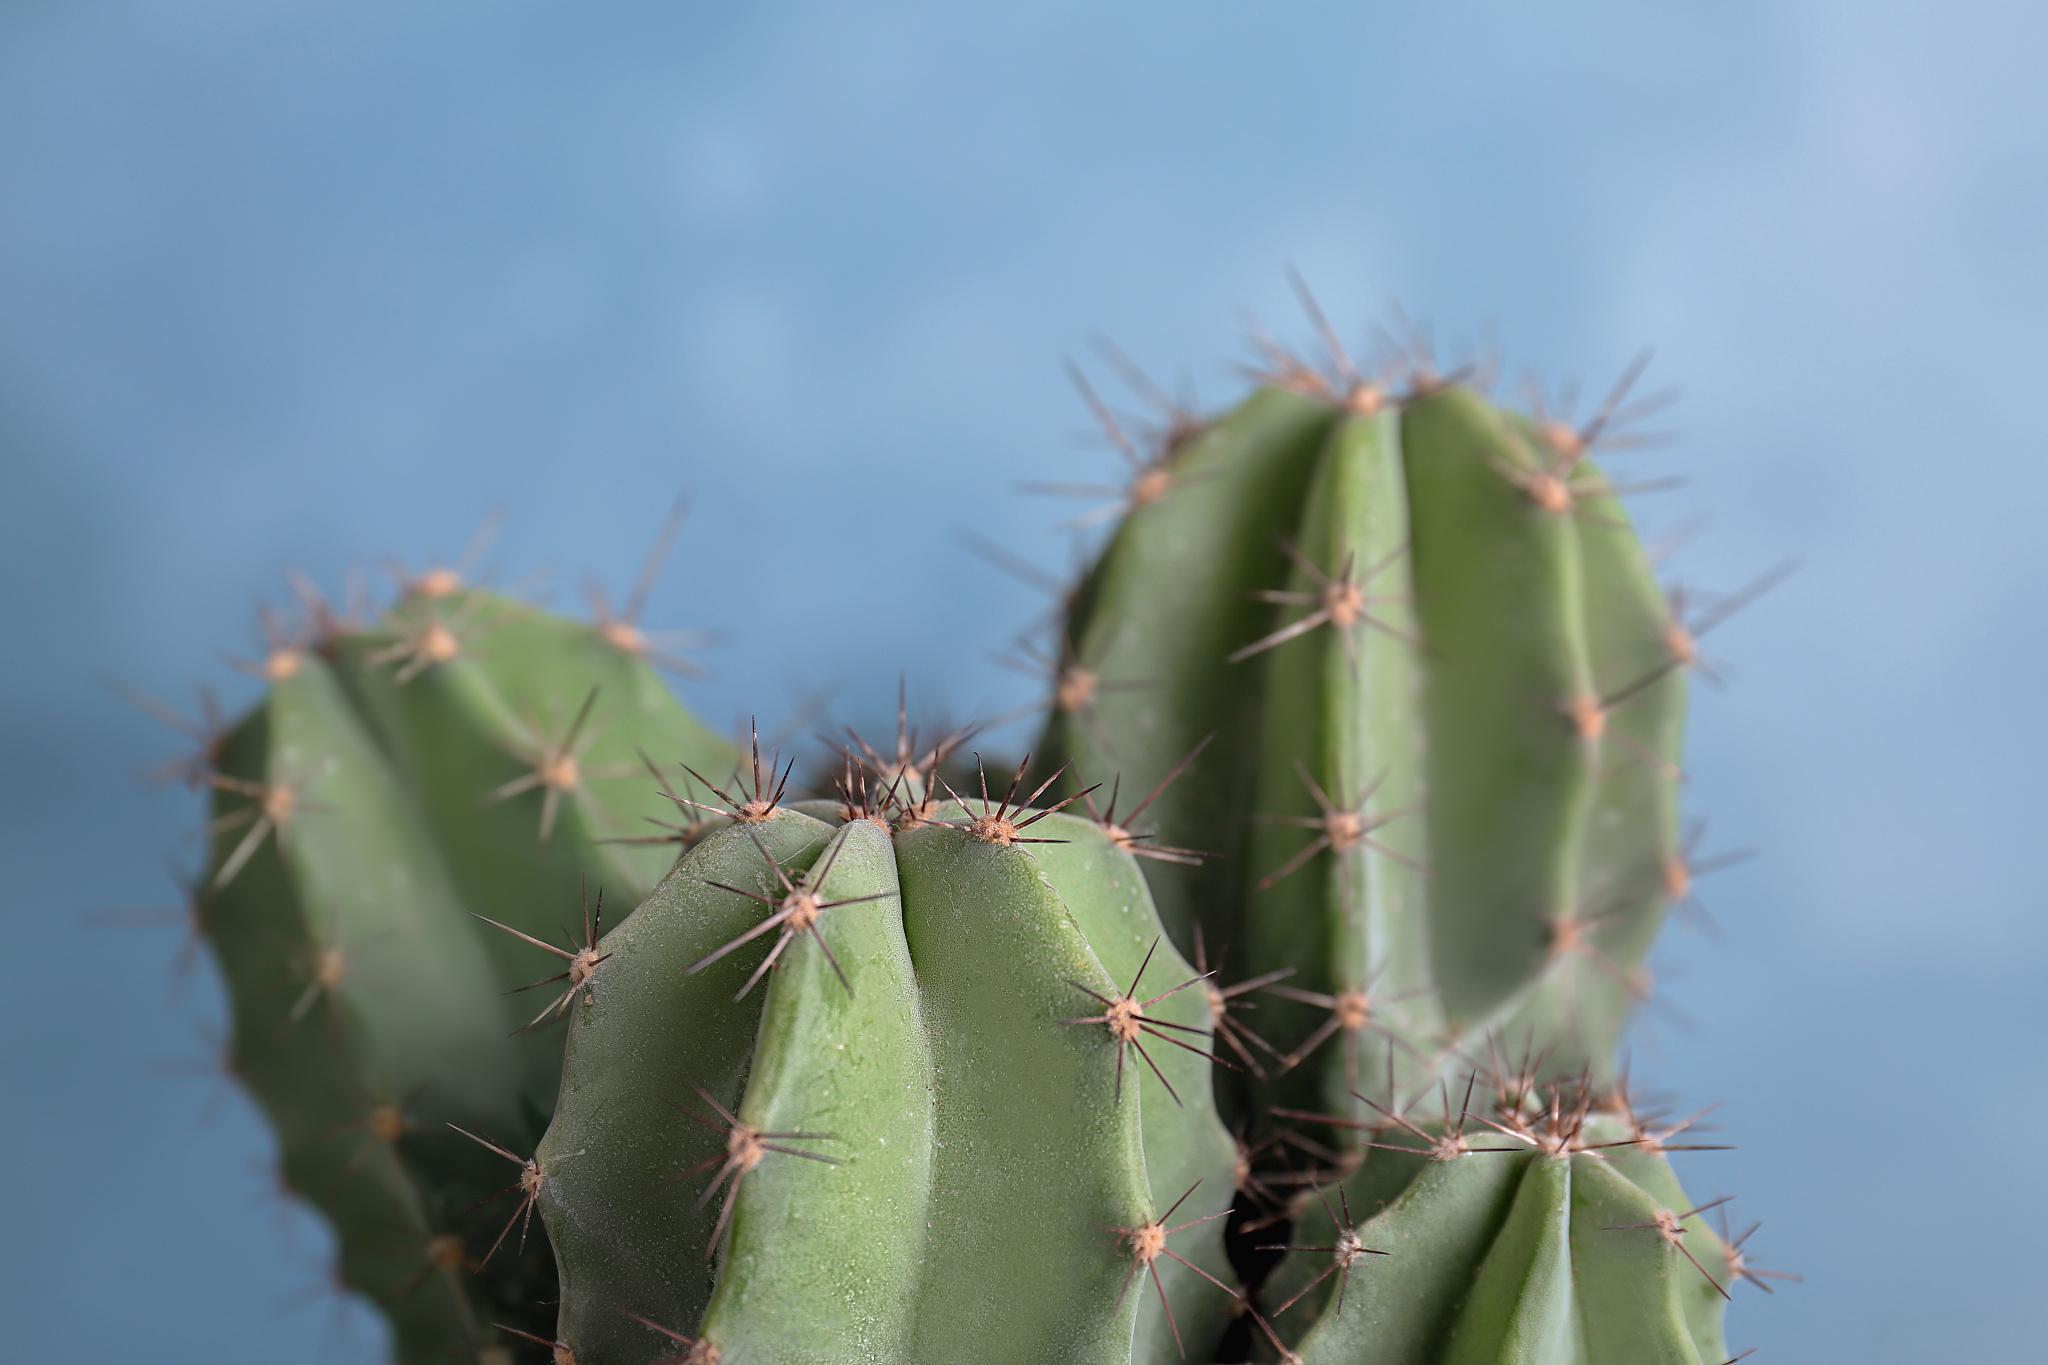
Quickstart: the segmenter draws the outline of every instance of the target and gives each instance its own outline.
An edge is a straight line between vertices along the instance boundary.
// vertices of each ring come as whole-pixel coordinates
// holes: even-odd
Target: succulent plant
[[[1593,449],[1624,446],[1657,399],[1630,400],[1634,367],[1588,422],[1506,411],[1411,349],[1399,384],[1358,371],[1325,325],[1326,368],[1268,345],[1259,391],[1213,422],[1174,409],[1148,452],[1086,391],[1132,468],[1104,549],[1061,602],[1046,739],[1051,777],[991,783],[961,730],[920,743],[900,702],[895,746],[835,745],[829,801],[790,796],[792,765],[712,736],[669,696],[638,618],[648,584],[586,625],[468,586],[450,569],[403,577],[399,602],[373,626],[311,598],[299,629],[271,628],[262,701],[182,771],[213,795],[212,857],[192,917],[219,960],[235,1012],[228,1063],[278,1129],[285,1186],[323,1209],[339,1233],[338,1282],[379,1306],[406,1365],[544,1351],[559,1365],[1234,1359],[1719,1365],[1721,1304],[1736,1281],[1774,1281],[1682,1191],[1665,1158],[1705,1147],[1700,1121],[1639,1100],[1616,1057],[1655,933],[1709,865],[1680,828],[1676,788],[1686,673],[1706,670],[1698,638],[1766,584],[1701,607],[1665,595]]]
[[[557,1350],[580,1361],[906,1362],[993,1359],[1124,1362],[1176,1360],[1213,1342],[1236,1300],[1221,1240],[1238,1154],[1211,1101],[1204,998],[1192,970],[1162,935],[1138,868],[1089,821],[1024,804],[1021,771],[1006,793],[961,801],[894,788],[882,802],[744,811],[685,855],[650,898],[604,940],[606,957],[573,1004],[561,1101],[528,1170],[562,1270]]]
[[[1489,1037],[1534,1043],[1555,1074],[1608,1074],[1625,1020],[1652,987],[1644,961],[1659,927],[1700,870],[1680,832],[1676,789],[1687,670],[1698,663],[1698,632],[1713,620],[1666,601],[1611,481],[1587,458],[1658,402],[1628,400],[1634,368],[1587,423],[1511,413],[1417,363],[1403,391],[1359,372],[1331,335],[1331,373],[1270,347],[1262,387],[1239,407],[1208,423],[1180,417],[1149,454],[1088,394],[1133,465],[1119,524],[1070,596],[1044,750],[1090,774],[1173,775],[1136,820],[1104,814],[1146,863],[1163,918],[1181,943],[1235,944],[1239,968],[1254,979],[1292,973],[1266,990],[1258,1019],[1278,1072],[1313,1058],[1319,1102],[1360,1114],[1359,1090],[1383,1103]]]
[[[1121,812],[1117,793],[1093,811],[1110,837],[1143,859],[1164,923],[1206,968],[1211,947],[1232,947],[1239,981],[1214,988],[1216,1043],[1257,1079],[1224,1095],[1266,1152],[1306,1153],[1316,1172],[1253,1178],[1266,1224],[1297,1219],[1292,1253],[1257,1301],[1295,1309],[1283,1331],[1311,1360],[1720,1360],[1721,1259],[1742,1279],[1740,1255],[1699,1228],[1662,1159],[1660,1141],[1617,1088],[1618,1042],[1634,1008],[1652,996],[1646,957],[1669,913],[1693,902],[1694,879],[1741,856],[1699,857],[1697,830],[1681,830],[1677,795],[1687,674],[1706,672],[1699,639],[1781,576],[1707,602],[1664,592],[1620,499],[1663,483],[1618,484],[1589,457],[1654,441],[1639,425],[1666,396],[1632,397],[1644,362],[1633,364],[1588,419],[1501,408],[1412,342],[1380,373],[1360,369],[1302,289],[1327,354],[1320,365],[1262,339],[1258,390],[1231,412],[1203,421],[1137,377],[1165,420],[1144,442],[1079,378],[1081,391],[1130,471],[1110,505],[1081,520],[1114,519],[1104,546],[1060,598],[1043,750],[1085,772],[1159,783]],[[1361,1266],[1365,1291],[1303,1285],[1311,1267],[1364,1260],[1354,1226],[1394,1244],[1403,1266]],[[1576,1280],[1593,1296],[1577,1307],[1465,1298],[1481,1268],[1494,1279],[1551,1295]],[[1632,1301],[1641,1312],[1572,1356],[1575,1313],[1613,1314]],[[1664,1229],[1662,1239],[1582,1239],[1584,1213]],[[1458,1247],[1430,1231],[1461,1202],[1487,1212]],[[1476,1113],[1452,1104],[1485,1077]],[[1467,1124],[1488,1138],[1458,1161]],[[1409,1111],[1442,1099],[1433,1124]]]
[[[264,656],[250,666],[268,690],[247,714],[211,737],[191,777],[212,793],[211,860],[191,913],[218,963],[234,1016],[223,1065],[260,1102],[279,1138],[282,1187],[320,1208],[338,1234],[337,1281],[382,1310],[404,1360],[472,1359],[484,1323],[544,1320],[553,1277],[543,1239],[465,1242],[470,1207],[509,1184],[500,1144],[531,1143],[544,1127],[559,1083],[560,1048],[519,1035],[567,1009],[569,990],[593,971],[603,894],[629,899],[661,877],[694,813],[671,802],[642,766],[641,751],[723,778],[736,753],[679,707],[650,665],[648,641],[626,617],[585,625],[470,587],[445,568],[407,579],[400,602],[369,626],[309,598],[304,623],[289,631],[271,622]],[[555,941],[584,891],[585,940]],[[508,994],[532,985],[538,963],[554,972],[539,996]]]
[[[1295,1347],[1287,1358],[1310,1365],[1480,1365],[1493,1362],[1580,1362],[1591,1365],[1719,1365],[1728,1358],[1721,1334],[1722,1305],[1736,1277],[1764,1285],[1779,1274],[1748,1265],[1723,1224],[1720,1238],[1704,1222],[1726,1199],[1691,1205],[1664,1158],[1672,1152],[1702,1149],[1689,1133],[1699,1116],[1668,1121],[1639,1112],[1623,1089],[1600,1094],[1583,1085],[1538,1085],[1522,1075],[1489,1073],[1482,1094],[1472,1079],[1458,1095],[1444,1087],[1410,1115],[1391,1113],[1369,1128],[1375,1144],[1333,1189],[1313,1188],[1284,1245],[1288,1256],[1263,1289],[1273,1320]],[[1296,1304],[1321,1309],[1320,1316],[1292,1312]]]

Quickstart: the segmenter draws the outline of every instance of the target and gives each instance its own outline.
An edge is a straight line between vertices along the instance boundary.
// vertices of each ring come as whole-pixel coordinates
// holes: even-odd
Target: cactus
[[[744,811],[681,858],[651,897],[604,940],[605,958],[574,1003],[560,1104],[528,1171],[562,1271],[556,1359],[821,1362],[967,1360],[1166,1361],[1211,1344],[1236,1303],[1221,1242],[1237,1153],[1211,1102],[1204,1002],[1187,964],[1163,938],[1139,869],[1088,820],[1027,805],[1021,771],[1004,796],[950,799],[891,780],[872,804],[845,782],[846,801]]]
[[[1722,1365],[1721,1308],[1736,1277],[1762,1284],[1779,1273],[1748,1265],[1723,1221],[1719,1238],[1704,1220],[1728,1201],[1689,1205],[1664,1158],[1667,1153],[1703,1148],[1689,1136],[1698,1116],[1667,1123],[1637,1112],[1622,1089],[1599,1096],[1585,1086],[1543,1086],[1495,1072],[1478,1097],[1470,1079],[1460,1097],[1441,1087],[1441,1116],[1388,1114],[1370,1128],[1375,1144],[1334,1191],[1311,1190],[1288,1242],[1271,1247],[1290,1254],[1264,1288],[1276,1325],[1295,1346],[1286,1358],[1308,1365],[1472,1365],[1502,1361],[1578,1361],[1590,1365]]]
[[[1259,390],[1233,411],[1202,422],[1145,385],[1167,420],[1148,451],[1077,374],[1083,395],[1130,468],[1107,542],[1063,599],[1043,750],[1086,771],[1159,782],[1122,815],[1115,796],[1095,814],[1113,838],[1141,855],[1167,929],[1208,967],[1205,945],[1235,944],[1242,981],[1212,989],[1216,1038],[1260,1083],[1225,1095],[1266,1136],[1253,1151],[1311,1153],[1320,1171],[1253,1173],[1246,1192],[1296,1224],[1287,1261],[1257,1296],[1272,1312],[1312,1299],[1313,1268],[1357,1267],[1365,1288],[1322,1292],[1323,1316],[1296,1307],[1284,1331],[1308,1360],[1721,1360],[1719,1271],[1684,1278],[1670,1264],[1695,1253],[1746,1279],[1739,1253],[1698,1227],[1662,1157],[1666,1145],[1615,1090],[1617,1044],[1633,1008],[1651,995],[1646,954],[1668,914],[1711,866],[1680,827],[1676,792],[1687,672],[1703,669],[1698,638],[1777,579],[1778,572],[1702,611],[1663,593],[1619,499],[1660,484],[1616,484],[1588,456],[1650,440],[1634,426],[1665,399],[1630,397],[1643,363],[1632,365],[1588,421],[1507,411],[1435,366],[1422,343],[1398,359],[1406,384],[1360,371],[1302,289],[1328,355],[1320,367],[1263,339]],[[1494,1096],[1475,1117],[1450,1098],[1484,1072]],[[1438,1122],[1409,1117],[1416,1095],[1443,1100]],[[1594,1236],[1611,1225],[1658,1232],[1647,1240]],[[1498,1060],[1509,1051],[1525,1059],[1511,1086]],[[1372,1236],[1394,1255],[1369,1266]],[[1464,1146],[1468,1122],[1491,1141]]]
[[[1585,457],[1645,406],[1625,401],[1633,372],[1589,424],[1516,417],[1424,369],[1404,395],[1358,373],[1332,339],[1335,379],[1275,350],[1264,388],[1210,424],[1178,423],[1157,456],[1142,457],[1098,402],[1098,410],[1136,464],[1121,523],[1073,596],[1045,749],[1091,773],[1169,774],[1200,744],[1208,751],[1151,803],[1139,832],[1156,846],[1220,857],[1156,857],[1147,865],[1163,917],[1179,941],[1240,944],[1240,967],[1255,977],[1291,970],[1259,1016],[1286,1069],[1315,1053],[1318,1102],[1358,1112],[1361,1088],[1382,1102],[1435,1072],[1445,1050],[1488,1037],[1536,1040],[1557,1074],[1606,1070],[1630,1006],[1649,990],[1642,959],[1688,872],[1677,826],[1676,767],[1692,635],[1664,601],[1610,482]],[[1383,1049],[1394,1052],[1394,1091],[1381,1084]],[[1143,678],[1144,685],[1111,690],[1094,682]]]
[[[1059,767],[1027,791],[1028,758],[1001,792],[960,764],[967,731],[920,744],[900,703],[893,751],[851,736],[830,767],[836,800],[789,798],[791,769],[710,736],[667,696],[634,597],[584,626],[428,573],[371,629],[313,600],[299,632],[271,631],[264,701],[184,771],[215,794],[212,864],[193,919],[214,947],[235,1006],[231,1064],[279,1130],[286,1185],[326,1211],[340,1235],[339,1281],[379,1305],[408,1364],[543,1350],[559,1365],[1234,1359],[1718,1364],[1727,1291],[1776,1279],[1681,1191],[1666,1157],[1707,1148],[1699,1121],[1639,1104],[1615,1059],[1654,935],[1708,865],[1680,832],[1675,788],[1687,672],[1703,669],[1697,638],[1764,585],[1700,613],[1662,595],[1612,482],[1588,460],[1658,401],[1630,399],[1634,368],[1587,423],[1507,412],[1414,352],[1404,389],[1358,372],[1316,312],[1331,359],[1326,373],[1270,345],[1259,392],[1214,422],[1174,410],[1150,454],[1083,388],[1133,468],[1109,542],[1062,604],[1045,746]],[[566,1044],[518,1036],[562,1022]],[[1068,770],[1096,784],[1048,795]]]
[[[492,1244],[468,1237],[471,1206],[503,1190],[512,1177],[501,1144],[531,1143],[545,1123],[559,1082],[560,1047],[522,1034],[566,1009],[564,988],[589,976],[603,893],[629,897],[653,884],[672,860],[675,830],[643,835],[642,815],[677,823],[677,811],[640,767],[641,749],[722,777],[735,755],[670,699],[628,614],[585,626],[461,584],[452,570],[408,578],[401,602],[367,629],[313,598],[298,630],[269,624],[266,655],[252,666],[269,690],[245,717],[214,739],[190,775],[213,792],[212,859],[193,914],[219,965],[234,1011],[226,1067],[260,1101],[280,1139],[283,1186],[321,1209],[339,1234],[336,1280],[382,1310],[403,1360],[473,1359],[486,1323],[528,1321],[553,1294],[545,1244],[511,1234]],[[585,942],[559,947],[552,940],[586,887]],[[558,974],[543,997],[509,994],[540,975]]]

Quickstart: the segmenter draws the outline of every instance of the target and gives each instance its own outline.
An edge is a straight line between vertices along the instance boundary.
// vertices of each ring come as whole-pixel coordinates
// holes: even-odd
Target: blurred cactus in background
[[[210,868],[195,894],[195,923],[212,948],[234,1010],[225,1063],[264,1108],[280,1138],[283,1185],[325,1212],[339,1235],[338,1279],[387,1314],[403,1359],[448,1359],[473,1350],[482,1323],[544,1318],[554,1283],[544,1239],[513,1235],[484,1246],[464,1241],[465,1219],[519,1174],[503,1164],[500,1144],[531,1145],[546,1124],[560,1079],[560,1049],[523,1036],[565,1010],[568,990],[592,972],[603,895],[631,899],[656,884],[698,814],[648,775],[651,753],[723,776],[736,752],[680,708],[654,670],[653,646],[634,622],[642,588],[621,614],[578,623],[467,584],[456,568],[401,575],[398,601],[372,623],[355,603],[336,608],[302,585],[299,619],[265,618],[264,654],[246,665],[268,688],[248,714],[208,736],[187,777],[212,795]],[[587,887],[583,940],[555,937]],[[541,1009],[524,992],[551,956],[558,977],[539,983]]]

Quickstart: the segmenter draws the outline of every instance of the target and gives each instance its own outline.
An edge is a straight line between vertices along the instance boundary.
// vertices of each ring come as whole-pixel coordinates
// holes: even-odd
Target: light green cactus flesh
[[[585,1365],[637,1362],[1144,1362],[1202,1358],[1234,1306],[1219,1214],[1231,1206],[1237,1151],[1212,1105],[1206,996],[1161,930],[1139,868],[1090,821],[973,800],[869,816],[819,804],[779,811],[717,831],[684,856],[645,903],[603,939],[605,958],[575,997],[560,1103],[535,1157],[537,1199],[562,1272],[557,1349]]]
[[[1335,388],[1298,371],[1168,448],[1133,484],[1126,516],[1074,596],[1065,680],[1044,747],[1095,778],[1121,772],[1127,790],[1169,772],[1207,736],[1208,749],[1154,801],[1133,831],[1152,844],[1215,854],[1199,867],[1158,858],[1146,864],[1163,918],[1179,943],[1235,944],[1237,976],[1293,970],[1245,1020],[1276,1047],[1269,1071],[1304,1061],[1279,1094],[1361,1116],[1354,1089],[1382,1102],[1489,1035],[1535,1046],[1557,1074],[1607,1069],[1626,1013],[1647,988],[1641,963],[1684,875],[1674,787],[1690,641],[1664,604],[1643,549],[1576,432],[1506,414],[1466,387],[1427,384],[1401,401],[1367,383]],[[1087,686],[1109,678],[1143,680],[1144,686]]]
[[[278,1135],[284,1186],[322,1210],[338,1233],[337,1281],[373,1302],[390,1321],[398,1357],[411,1363],[473,1358],[492,1321],[529,1322],[553,1292],[545,1245],[515,1228],[494,1250],[472,1207],[520,1179],[511,1150],[530,1151],[553,1103],[561,1068],[558,1038],[516,1033],[566,988],[552,983],[539,995],[507,993],[554,972],[583,969],[561,930],[579,919],[583,890],[624,908],[672,863],[674,843],[605,843],[686,818],[639,765],[638,750],[684,761],[719,782],[734,768],[735,752],[682,711],[645,659],[598,629],[438,580],[365,631],[324,619],[316,636],[279,641],[260,667],[270,689],[213,754],[213,855],[197,911],[234,1007],[227,1066],[261,1103]],[[541,952],[480,917],[559,947]]]
[[[1315,1188],[1297,1201],[1288,1257],[1263,1289],[1275,1323],[1304,1365],[1721,1365],[1727,1358],[1719,1324],[1727,1288],[1748,1271],[1739,1252],[1707,1227],[1705,1215],[1722,1201],[1695,1208],[1681,1190],[1664,1156],[1690,1145],[1677,1137],[1684,1125],[1650,1126],[1613,1101],[1599,1107],[1586,1093],[1514,1091],[1489,1095],[1482,1115],[1449,1112],[1458,1101],[1446,1091],[1442,1118],[1386,1123],[1347,1179],[1332,1189]]]

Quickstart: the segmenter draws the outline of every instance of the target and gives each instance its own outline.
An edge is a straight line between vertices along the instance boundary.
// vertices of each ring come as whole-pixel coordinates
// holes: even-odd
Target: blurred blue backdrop
[[[159,855],[192,852],[193,804],[130,779],[172,741],[99,684],[109,674],[183,700],[297,566],[331,583],[354,561],[453,555],[493,506],[508,516],[492,560],[506,578],[628,577],[673,493],[698,506],[653,616],[730,632],[692,703],[720,722],[833,682],[848,716],[880,714],[900,668],[956,714],[1016,704],[1027,687],[988,659],[1041,604],[948,538],[961,522],[1064,566],[1063,508],[1014,495],[1019,478],[1088,479],[1109,469],[1058,366],[1099,328],[1214,403],[1233,393],[1246,306],[1299,336],[1282,272],[1297,263],[1356,337],[1396,294],[1453,342],[1495,326],[1511,362],[1598,384],[1653,340],[1686,443],[1630,467],[1690,472],[1692,489],[1645,512],[1655,527],[1712,519],[1676,565],[1689,581],[1728,588],[1795,552],[1806,570],[1715,639],[1740,676],[1697,708],[1689,789],[1718,846],[1762,845],[1767,856],[1708,884],[1726,941],[1679,935],[1662,955],[1674,1002],[1696,1021],[1640,1040],[1638,1065],[1690,1098],[1721,1099],[1738,1152],[1690,1159],[1689,1186],[1767,1219],[1762,1252],[1809,1282],[1734,1309],[1731,1340],[1770,1361],[2038,1361],[2044,1166],[2011,1150],[2045,1121],[2043,929],[2026,811],[2048,762],[2039,715],[2047,468],[2036,401],[2048,304],[2048,10],[2023,4],[1776,3],[1357,6],[604,4],[15,0],[0,10],[0,538],[7,666],[0,830],[16,964],[0,1093],[0,1282],[8,1356],[51,1363],[373,1360],[373,1324],[321,1298],[324,1232],[270,1197],[267,1135],[240,1100],[177,1073],[221,1008],[206,972],[174,992],[175,933],[92,928],[92,912],[167,900]]]

